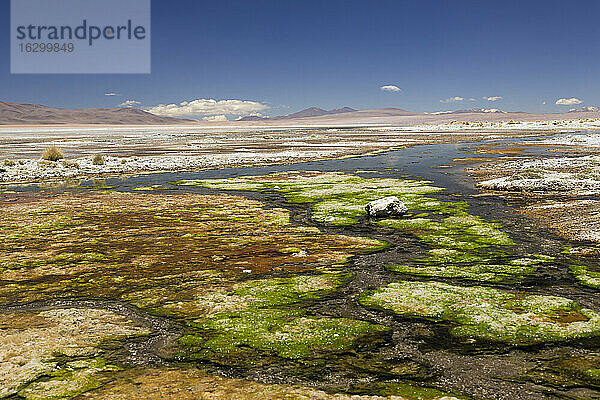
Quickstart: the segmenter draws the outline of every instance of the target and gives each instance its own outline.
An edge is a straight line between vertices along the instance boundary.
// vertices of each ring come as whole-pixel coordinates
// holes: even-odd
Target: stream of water
[[[282,196],[272,193],[240,192],[245,196],[265,202],[268,207],[281,207],[291,210],[293,223],[314,226],[326,232],[369,237],[387,241],[392,245],[384,251],[355,257],[349,268],[354,278],[345,288],[309,307],[309,315],[343,317],[363,320],[391,327],[391,332],[384,341],[363,351],[357,350],[360,359],[376,359],[398,364],[410,369],[405,373],[407,382],[416,384],[426,380],[428,385],[485,399],[493,399],[600,398],[600,392],[584,385],[566,388],[526,376],[515,374],[516,370],[543,368],[548,362],[565,358],[596,356],[600,348],[600,340],[596,339],[523,347],[511,347],[493,343],[476,345],[453,338],[448,334],[448,324],[396,317],[388,313],[368,309],[359,305],[357,299],[362,292],[384,286],[399,279],[399,275],[385,269],[383,265],[390,262],[401,263],[423,249],[423,244],[411,236],[361,221],[351,227],[336,227],[318,223],[310,218],[310,205],[290,204]],[[120,191],[131,191],[140,186],[159,185],[165,189],[152,192],[158,194],[168,192],[214,193],[219,191],[191,186],[173,185],[176,180],[227,178],[284,171],[343,171],[369,177],[417,178],[431,181],[446,191],[434,196],[445,201],[466,201],[469,205],[469,212],[488,221],[500,221],[503,229],[517,244],[516,251],[523,254],[540,253],[558,256],[555,262],[540,267],[536,273],[517,283],[484,283],[448,278],[442,281],[463,285],[480,285],[538,294],[568,297],[594,310],[600,310],[600,298],[596,290],[580,286],[568,272],[568,259],[560,255],[561,248],[570,243],[544,230],[534,228],[530,221],[516,213],[506,199],[498,196],[479,196],[463,166],[454,164],[455,159],[470,156],[468,149],[483,143],[460,143],[416,146],[369,156],[261,167],[231,168],[191,172],[145,174],[124,178],[107,178],[101,183]],[[282,360],[280,364],[263,367],[234,369],[214,367],[223,374],[266,382],[295,383],[313,386],[326,390],[362,393],[356,381],[363,378],[370,383],[389,378],[373,369],[357,372],[356,357],[342,355],[337,358],[323,360],[316,372],[314,365]],[[161,341],[176,335],[178,327],[144,315],[145,322],[163,333]],[[88,306],[112,309],[133,316],[137,311],[110,302],[105,304],[88,302]],[[521,156],[546,153],[546,148],[527,148]],[[75,299],[60,305],[58,300],[52,304],[27,306],[31,308],[74,305]],[[76,189],[94,187],[98,181],[84,180]],[[13,190],[38,190],[36,185],[9,187]],[[150,356],[144,362],[159,362]],[[426,280],[412,275],[411,280]]]

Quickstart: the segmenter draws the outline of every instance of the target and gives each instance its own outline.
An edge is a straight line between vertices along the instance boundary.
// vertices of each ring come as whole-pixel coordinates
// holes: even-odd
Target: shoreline
[[[507,155],[518,151],[519,144],[501,149],[507,156],[502,159],[492,159],[482,160],[464,169],[474,180],[476,188],[488,194],[505,198],[516,204],[516,212],[529,218],[537,225],[581,246],[576,252],[586,253],[600,242],[600,215],[597,211],[600,203],[597,199],[600,192],[600,133],[576,137],[567,135],[537,142],[533,145],[551,152],[523,155],[514,159]],[[493,147],[485,149],[489,154]]]
[[[422,144],[474,142],[485,140],[546,135],[545,132],[516,132],[495,133],[491,132],[429,133],[363,129],[308,129],[304,131],[290,130],[267,131],[253,130],[246,132],[224,131],[201,135],[193,131],[127,129],[123,132],[105,131],[98,133],[99,128],[80,131],[70,127],[69,134],[62,131],[44,131],[42,135],[34,132],[28,135],[3,134],[0,130],[0,183],[7,184],[32,183],[48,180],[90,178],[109,175],[138,174],[158,172],[189,171],[230,167],[284,164],[359,156]],[[50,146],[58,147],[64,155],[63,159],[54,162],[41,160],[40,155]],[[92,158],[100,154],[105,162],[101,165],[93,165]]]
[[[63,181],[75,180],[121,178],[132,176],[167,173],[179,173],[204,171],[217,169],[234,168],[242,168],[261,167],[279,165],[290,165],[298,163],[323,161],[328,160],[341,160],[356,157],[361,157],[374,155],[401,149],[401,146],[396,148],[390,148],[354,154],[345,154],[329,157],[303,158],[281,161],[260,161],[248,164],[232,161],[232,163],[194,168],[186,169],[177,168],[171,169],[145,170],[137,170],[118,172],[109,172],[85,173],[80,175],[62,176],[57,176],[40,179],[21,181],[0,181],[0,187],[14,185],[30,185],[42,183],[55,183]]]

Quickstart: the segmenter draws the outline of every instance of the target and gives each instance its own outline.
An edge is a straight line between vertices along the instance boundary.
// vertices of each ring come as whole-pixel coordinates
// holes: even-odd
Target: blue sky
[[[6,32],[0,38],[0,80],[0,100],[37,103],[60,107],[115,107],[128,100],[138,101],[141,108],[200,99],[241,100],[261,103],[261,114],[274,115],[292,112],[312,105],[324,108],[347,106],[359,109],[396,107],[417,111],[433,111],[469,108],[497,108],[511,111],[554,112],[587,105],[600,105],[600,52],[598,46],[600,38],[600,2],[592,0],[580,1],[475,1],[465,0],[443,1],[281,1],[207,2],[195,0],[152,0],[152,73],[148,75],[9,75],[9,0],[0,0],[0,21]],[[554,104],[560,98],[577,98],[583,103],[575,106]],[[402,91],[381,91],[383,85],[395,85]],[[439,101],[456,97],[465,99],[446,103]],[[482,97],[503,97],[495,102]]]

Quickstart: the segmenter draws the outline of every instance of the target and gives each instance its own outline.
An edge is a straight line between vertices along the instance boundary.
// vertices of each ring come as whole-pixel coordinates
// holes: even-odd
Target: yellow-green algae
[[[151,331],[122,316],[109,311],[79,308],[70,308],[33,312],[13,312],[0,314],[0,399],[20,392],[32,398],[51,391],[57,396],[83,390],[97,380],[96,369],[106,371],[108,367],[103,360],[88,358],[97,356],[103,351],[99,348],[107,339],[119,344],[124,339],[149,335]],[[84,359],[60,367],[65,359],[70,359],[75,357]],[[46,376],[52,379],[30,383]]]
[[[449,400],[465,400],[469,398],[465,396],[454,396],[451,394],[432,388],[422,387],[401,383],[395,383],[391,382],[378,385],[374,385],[378,392],[379,393],[384,396],[394,396],[391,398],[396,399],[396,396],[403,396],[400,398],[404,398],[414,400],[426,400],[430,399]],[[371,387],[367,390],[372,391],[374,387]]]
[[[179,343],[185,346],[193,353],[194,357],[209,357],[215,354],[220,356],[247,351],[246,348],[250,348],[274,353],[281,357],[288,358],[303,358],[326,351],[336,351],[345,350],[353,347],[356,340],[365,335],[383,331],[384,327],[361,321],[343,318],[324,318],[306,317],[304,312],[299,310],[259,309],[217,315],[203,323],[193,324],[196,328],[206,331],[215,331],[214,335],[207,340],[202,337],[199,343],[195,335],[184,336]]]
[[[600,380],[600,368],[593,368],[591,369],[587,369],[582,371],[582,373],[585,377],[593,380],[597,382],[599,382]]]
[[[96,297],[126,300],[146,309],[159,309],[172,302],[187,301],[207,293],[230,288],[237,281],[251,274],[262,274],[276,271],[286,272],[343,270],[343,265],[355,254],[380,249],[383,243],[375,240],[323,233],[317,228],[290,225],[288,211],[281,209],[265,209],[263,203],[235,196],[179,195],[160,195],[129,193],[64,193],[59,195],[20,194],[0,201],[0,303],[35,301],[63,297]]]
[[[376,240],[323,233],[317,228],[291,225],[287,210],[265,208],[263,203],[229,195],[167,194],[75,192],[56,194],[20,193],[0,198],[0,303],[21,303],[66,297],[112,299],[124,301],[151,313],[168,315],[182,320],[195,339],[207,344],[201,348],[213,355],[221,350],[225,358],[232,347],[219,349],[218,337],[233,336],[243,343],[246,332],[230,325],[240,315],[247,323],[273,320],[281,335],[275,335],[275,326],[270,332],[251,327],[263,335],[252,351],[267,351],[287,357],[307,356],[310,351],[326,352],[350,348],[356,339],[373,332],[381,332],[383,328],[366,322],[340,318],[320,318],[290,309],[297,303],[305,304],[319,299],[350,279],[344,264],[354,255],[379,249],[385,244]],[[77,369],[58,376],[49,376],[58,366],[50,356],[23,370],[5,389],[12,394],[28,381],[27,396],[35,397],[45,385],[64,386],[61,396],[92,387],[96,381]],[[45,344],[40,342],[40,354],[59,350]],[[280,274],[278,278],[252,279],[269,273]],[[99,344],[92,341],[90,352],[97,354]],[[286,347],[284,334],[292,335],[290,345]],[[188,352],[188,358],[200,357],[200,352]],[[19,340],[31,340],[20,332]],[[67,352],[65,358],[81,355]],[[13,351],[9,343],[3,348]],[[42,373],[49,377],[39,380]]]
[[[588,386],[598,388],[600,387],[600,354],[593,352],[586,353],[581,355],[575,354],[558,355],[546,360],[543,360],[534,367],[524,371],[522,380],[530,380],[538,384],[541,384],[558,387],[565,387]]]
[[[390,385],[389,393],[383,396],[363,395],[354,395],[339,393],[328,393],[313,388],[280,384],[265,384],[248,380],[236,379],[210,375],[198,369],[192,368],[145,368],[137,369],[126,372],[124,378],[90,393],[86,393],[84,398],[90,400],[117,400],[142,398],[148,400],[197,400],[201,399],[238,400],[415,400],[456,400],[464,398],[425,388],[421,389],[407,385],[398,385],[395,391]]]
[[[570,269],[576,279],[583,285],[593,288],[600,288],[600,272],[592,270],[587,266],[583,265],[571,265]]]
[[[274,353],[283,358],[305,358],[316,352],[345,350],[353,346],[354,342],[362,336],[387,330],[382,326],[345,318],[321,318],[306,316],[306,312],[300,307],[293,308],[285,307],[301,302],[316,300],[335,289],[346,277],[337,273],[312,276],[301,276],[253,281],[239,285],[234,291],[219,294],[203,301],[218,304],[218,311],[210,313],[208,317],[200,319],[189,325],[197,331],[183,337],[178,341],[186,349],[178,355],[182,358],[207,358],[220,357],[235,353],[244,353],[249,348]]]
[[[505,257],[499,257],[492,262],[504,261],[503,264],[484,263],[478,262],[481,260],[474,260],[470,263],[466,262],[461,264],[448,262],[443,263],[427,262],[410,265],[386,265],[386,268],[392,271],[408,274],[417,275],[452,278],[459,277],[465,279],[494,282],[509,281],[517,280],[521,276],[535,273],[536,269],[534,266],[551,261],[547,256],[537,255],[533,255],[533,258],[519,258],[510,260]]]
[[[479,217],[470,215],[465,211],[466,207],[461,207],[450,216],[441,218],[389,219],[378,221],[377,224],[410,232],[424,242],[430,247],[426,256],[415,258],[410,265],[388,265],[387,268],[393,271],[418,275],[498,282],[520,280],[523,276],[535,273],[537,265],[549,262],[554,258],[542,255],[534,255],[523,258],[512,256],[500,248],[514,245],[512,239],[505,233],[500,230],[501,224],[486,222]]]
[[[223,179],[178,181],[179,185],[192,185],[227,190],[239,190],[258,191],[269,190],[281,193],[290,201],[296,203],[310,203],[318,201],[313,207],[313,218],[320,222],[336,225],[350,225],[358,222],[358,218],[365,215],[364,206],[369,202],[385,196],[396,196],[411,209],[418,207],[431,211],[439,211],[445,208],[446,204],[431,199],[423,198],[424,194],[437,193],[444,189],[431,186],[430,182],[405,179],[379,178],[370,179],[348,174],[336,172],[328,172],[309,171],[305,172],[284,172],[261,176],[251,176]]]
[[[18,395],[28,400],[54,400],[67,399],[100,387],[107,382],[107,377],[102,374],[104,372],[110,372],[120,370],[117,366],[107,365],[104,359],[96,358],[97,359],[80,360],[68,363],[62,368],[55,370],[50,374],[48,379],[40,380],[32,383],[18,392]]]
[[[456,336],[503,342],[514,345],[527,345],[549,341],[561,341],[600,335],[600,314],[566,298],[551,296],[530,295],[522,293],[514,293],[486,287],[462,287],[439,282],[408,282],[400,281],[361,296],[360,302],[365,306],[389,310],[399,315],[410,317],[420,317],[435,321],[448,321],[455,324],[449,331]]]
[[[290,305],[303,301],[316,300],[334,290],[351,277],[349,274],[328,273],[316,275],[301,275],[285,278],[275,278],[245,281],[234,285],[232,291],[218,290],[203,293],[190,300],[167,302],[162,308],[172,311],[174,315],[185,315],[188,319],[192,318],[209,317],[227,312],[241,311],[250,308]]]
[[[512,239],[502,231],[500,223],[491,223],[468,213],[468,204],[464,202],[446,202],[425,196],[444,190],[437,187],[431,186],[431,182],[406,179],[382,178],[364,178],[354,175],[337,172],[283,172],[262,176],[252,176],[224,179],[181,181],[176,183],[183,185],[195,185],[226,190],[273,191],[283,194],[289,201],[299,203],[312,203],[312,218],[319,222],[337,225],[349,225],[357,223],[359,218],[366,216],[365,206],[368,202],[386,196],[396,196],[407,205],[410,211],[404,218],[392,219],[368,220],[378,225],[405,231],[419,238],[429,249],[425,256],[416,258],[410,265],[388,265],[390,270],[408,274],[487,281],[515,281],[535,272],[537,265],[551,261],[543,256],[532,256],[529,263],[519,263],[502,249],[515,245]]]

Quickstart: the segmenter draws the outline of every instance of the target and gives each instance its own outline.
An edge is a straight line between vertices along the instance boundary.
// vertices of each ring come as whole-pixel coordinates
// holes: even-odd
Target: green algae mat
[[[364,178],[354,175],[336,172],[309,171],[276,173],[263,176],[253,176],[225,179],[178,181],[179,185],[192,185],[225,190],[266,191],[281,193],[291,203],[311,203],[311,217],[317,222],[339,226],[349,226],[365,221],[372,224],[405,232],[419,239],[428,249],[426,253],[412,260],[411,264],[390,264],[386,266],[391,270],[408,274],[495,282],[520,280],[525,276],[535,273],[536,266],[554,260],[551,256],[532,254],[526,257],[518,256],[510,250],[516,243],[501,229],[500,223],[488,222],[479,217],[469,214],[467,203],[459,201],[454,202],[442,201],[427,195],[439,193],[444,189],[433,186],[431,182],[406,179],[380,178]],[[369,202],[387,196],[396,196],[411,210],[404,219],[380,219],[368,220],[364,206]]]
[[[32,301],[71,296],[82,296],[126,299],[142,307],[160,308],[172,301],[181,301],[206,293],[207,289],[225,288],[240,278],[273,271],[296,272],[340,269],[353,254],[378,249],[382,243],[368,239],[321,233],[317,228],[294,226],[289,223],[289,213],[282,209],[266,209],[262,203],[231,196],[166,195],[161,196],[124,193],[64,194],[54,196],[22,196],[2,206],[2,218],[0,224],[0,279],[11,284],[0,285],[0,303]]]
[[[355,341],[365,336],[383,333],[387,328],[361,320],[306,315],[301,306],[329,294],[351,278],[345,266],[353,255],[379,250],[383,243],[371,239],[323,233],[316,228],[296,226],[289,223],[289,212],[283,209],[269,209],[262,203],[234,196],[156,195],[106,192],[102,193],[64,193],[56,195],[16,194],[3,199],[1,225],[0,303],[13,305],[67,298],[93,301],[118,300],[151,314],[181,321],[184,331],[163,358],[173,360],[220,359],[237,352],[254,361],[263,354],[299,358],[351,349]],[[91,336],[100,335],[96,341],[74,333],[73,344],[65,337],[53,337],[47,328],[28,333],[39,324],[50,324],[45,316],[30,312],[32,326],[4,323],[2,332],[13,341],[16,336],[26,344],[35,337],[44,337],[40,350],[26,355],[15,354],[15,347],[8,343],[0,348],[5,357],[1,395],[17,395],[27,398],[42,398],[44,392],[53,398],[68,398],[103,385],[105,376],[119,368],[79,358],[86,356],[102,357],[107,351],[102,345],[108,341],[118,349],[141,334],[154,335],[155,329],[126,318],[118,323],[93,320],[94,309],[81,312],[81,324],[90,324]],[[291,276],[266,279],[252,279],[273,273]],[[80,353],[78,340],[87,341]],[[63,312],[80,312],[75,307]],[[65,328],[54,327],[64,334]]]
[[[454,341],[467,340],[481,353],[490,343],[521,350],[594,339],[600,335],[600,314],[569,297],[512,289],[556,262],[554,254],[524,253],[502,224],[473,215],[467,202],[442,200],[443,189],[423,180],[363,177],[347,173],[306,171],[234,178],[177,182],[180,188],[199,186],[219,190],[218,194],[159,192],[164,186],[145,186],[128,193],[105,191],[76,191],[56,193],[5,193],[0,200],[0,398],[49,399],[269,399],[448,400],[488,397],[475,389],[489,383],[491,393],[502,393],[507,385],[542,384],[544,389],[569,386],[592,388],[600,386],[600,355],[582,360],[580,353],[564,348],[534,364],[529,361],[499,369],[488,381],[465,382],[461,361],[488,369],[487,358],[500,365],[503,356],[490,353],[483,357],[447,352]],[[369,201],[395,195],[410,208],[403,218],[370,219],[363,208]],[[584,267],[571,267],[578,280],[593,286],[596,271]],[[247,191],[279,194],[284,201],[251,200],[242,195]],[[442,343],[442,350],[426,351],[427,343]],[[294,217],[304,211],[310,220]]]
[[[593,268],[585,265],[573,265],[570,269],[573,274],[578,281],[583,285],[593,288],[600,288],[600,272],[597,267]]]
[[[360,300],[364,306],[388,310],[402,316],[426,318],[435,321],[448,321],[455,324],[450,330],[453,335],[508,343],[518,345],[525,345],[550,341],[556,341],[597,336],[600,332],[600,314],[584,307],[576,302],[562,297],[533,295],[509,292],[486,287],[463,287],[437,282],[396,282],[370,293],[365,293]]]
[[[329,275],[303,276],[252,281],[237,286],[236,290],[226,293],[220,293],[200,301],[212,303],[218,310],[213,312],[209,317],[196,320],[191,324],[197,331],[178,340],[185,350],[177,355],[181,358],[202,358],[219,359],[221,363],[230,363],[233,359],[237,365],[241,362],[240,356],[248,352],[248,348],[276,353],[279,357],[290,358],[304,358],[323,351],[339,351],[351,349],[354,341],[362,336],[385,331],[385,327],[345,318],[318,318],[306,316],[306,312],[298,307],[283,307],[318,299],[340,285],[344,275]],[[249,354],[245,362],[253,362],[254,354]]]
[[[515,282],[536,272],[538,266],[552,262],[556,257],[538,254],[519,255],[515,248],[515,243],[498,222],[486,222],[482,218],[470,214],[467,203],[442,201],[427,195],[439,193],[442,189],[432,186],[431,182],[388,178],[365,178],[344,173],[311,171],[313,172],[287,172],[220,180],[180,181],[180,185],[195,185],[225,190],[268,191],[281,193],[291,203],[311,203],[311,217],[318,222],[342,226],[357,224],[361,222],[390,228],[412,235],[428,248],[425,255],[413,258],[410,264],[387,264],[386,268],[397,273],[442,278],[461,278],[466,280],[488,282]],[[453,335],[519,345],[596,336],[600,333],[599,314],[563,297],[519,294],[485,287],[463,287],[437,282],[396,282],[369,294],[363,294],[360,301],[364,306],[388,310],[402,316],[417,317],[457,324],[449,330]],[[407,205],[410,211],[405,217],[391,219],[371,219],[366,215],[365,206],[368,202],[386,196],[396,196]],[[581,267],[574,270],[581,281],[589,274]]]

